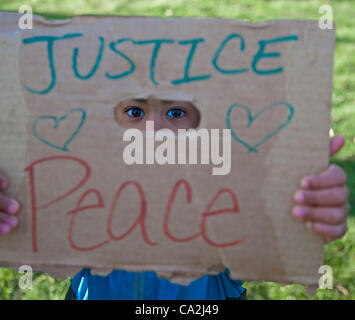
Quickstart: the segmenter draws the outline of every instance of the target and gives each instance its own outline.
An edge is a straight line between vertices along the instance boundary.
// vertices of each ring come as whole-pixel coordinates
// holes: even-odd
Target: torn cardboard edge
[[[85,18],[95,18],[99,19],[112,18],[129,19],[133,18],[142,19],[156,19],[163,20],[161,19],[172,20],[181,20],[183,19],[189,21],[222,21],[235,24],[239,26],[248,28],[257,29],[266,27],[271,26],[279,22],[289,22],[293,21],[300,22],[308,22],[312,21],[318,23],[318,20],[306,19],[288,19],[290,18],[280,19],[264,20],[256,22],[232,18],[218,17],[163,17],[148,15],[131,15],[93,14],[85,14],[70,16],[66,18],[48,18],[40,13],[33,14],[34,20],[36,23],[46,26],[61,26],[69,24],[74,20]],[[0,13],[4,13],[20,17],[22,15],[17,12],[4,10],[6,11],[0,11]],[[335,21],[333,21],[333,26],[335,29]]]
[[[45,273],[55,278],[62,280],[74,277],[79,272],[84,269],[90,269],[91,275],[97,275],[106,276],[114,270],[124,270],[130,272],[142,272],[146,271],[156,273],[158,277],[169,280],[174,283],[181,284],[187,286],[192,282],[206,275],[216,275],[226,270],[222,265],[220,269],[211,267],[204,270],[196,271],[179,269],[175,270],[171,267],[163,267],[163,271],[161,265],[155,266],[123,265],[116,267],[104,267],[76,266],[63,264],[63,265],[57,263],[53,264],[40,264],[38,265],[30,262],[26,264],[26,260],[22,263],[12,263],[0,261],[0,265],[4,268],[9,268],[17,270],[23,265],[29,265],[34,272],[40,272]],[[276,280],[280,285],[301,284],[307,287],[307,293],[310,295],[314,295],[315,291],[318,287],[308,276],[298,275],[289,276],[288,274],[287,279]],[[245,276],[240,277],[231,273],[229,275],[232,280],[240,280],[241,277],[244,282],[276,281],[272,279],[256,280],[251,277]]]

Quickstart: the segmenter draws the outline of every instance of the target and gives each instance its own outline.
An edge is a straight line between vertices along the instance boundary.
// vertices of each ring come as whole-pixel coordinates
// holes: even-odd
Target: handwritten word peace
[[[146,199],[144,191],[140,183],[133,181],[125,181],[118,189],[112,201],[107,222],[107,239],[90,246],[82,246],[75,243],[73,239],[73,227],[77,213],[93,209],[105,209],[105,205],[100,191],[96,188],[89,188],[84,191],[77,202],[76,207],[67,213],[71,218],[69,223],[68,238],[69,243],[72,249],[83,251],[89,251],[94,250],[107,244],[112,240],[117,241],[122,240],[131,234],[133,230],[139,227],[143,239],[146,244],[152,246],[158,245],[158,243],[153,241],[147,231],[146,226],[149,204]],[[38,212],[55,204],[63,200],[75,192],[82,188],[91,176],[91,168],[87,162],[80,158],[71,156],[52,156],[33,161],[25,170],[29,176],[32,218],[32,246],[33,252],[38,252],[37,235],[37,226]],[[191,187],[187,180],[178,180],[173,187],[172,191],[167,203],[162,221],[162,228],[165,236],[172,241],[177,243],[188,242],[200,237],[205,241],[208,245],[221,248],[233,246],[243,243],[248,236],[245,235],[236,240],[228,242],[217,242],[213,240],[208,236],[206,228],[207,219],[212,216],[217,216],[225,214],[234,214],[239,212],[238,198],[233,191],[227,188],[222,188],[211,198],[201,216],[199,231],[184,238],[175,236],[169,225],[169,221],[171,216],[178,190],[183,187],[185,192],[185,200],[188,205],[193,200]],[[61,161],[71,161],[72,165],[79,164],[84,168],[85,174],[78,184],[74,186],[68,186],[68,191],[62,195],[42,205],[37,205],[36,189],[35,168],[51,161],[55,161],[57,166]],[[137,219],[123,234],[117,235],[112,228],[112,220],[114,216],[118,214],[120,206],[118,204],[122,192],[131,185],[136,191],[138,200],[134,200],[137,205]],[[214,205],[223,193],[229,195],[232,205],[229,207],[213,210]],[[96,197],[96,203],[88,205],[82,205],[86,198],[93,195]]]

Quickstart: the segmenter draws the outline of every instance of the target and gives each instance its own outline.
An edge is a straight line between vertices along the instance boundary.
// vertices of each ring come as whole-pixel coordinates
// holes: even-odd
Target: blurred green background
[[[144,15],[164,17],[210,17],[233,18],[255,22],[274,19],[313,19],[318,20],[320,16],[319,7],[325,4],[331,5],[336,25],[336,44],[334,68],[334,82],[332,118],[332,129],[335,134],[343,134],[346,139],[346,144],[339,154],[331,160],[344,168],[348,176],[348,186],[350,190],[350,199],[351,209],[348,221],[349,229],[347,235],[341,239],[325,246],[325,264],[331,266],[333,271],[333,289],[318,289],[314,296],[308,296],[305,286],[297,285],[288,285],[284,286],[271,282],[245,283],[248,293],[248,299],[355,299],[355,136],[355,1],[315,1],[249,0],[117,0],[0,0],[0,11],[17,11],[20,6],[26,4],[31,6],[34,13],[51,18],[65,18],[76,15],[90,14],[101,15]],[[13,270],[1,268],[0,273],[0,299],[63,299],[70,283],[70,279],[63,280],[55,279],[44,273],[35,273],[33,280],[33,289],[21,290],[18,284],[21,274]]]

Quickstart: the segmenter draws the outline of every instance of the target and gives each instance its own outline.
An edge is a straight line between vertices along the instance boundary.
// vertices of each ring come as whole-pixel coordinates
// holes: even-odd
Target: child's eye
[[[186,112],[183,110],[179,108],[172,108],[174,109],[170,109],[167,113],[167,115],[169,118],[176,119],[181,118],[186,115]]]
[[[144,116],[144,112],[141,108],[137,107],[131,107],[125,111],[128,115],[129,117],[134,118],[140,118]]]

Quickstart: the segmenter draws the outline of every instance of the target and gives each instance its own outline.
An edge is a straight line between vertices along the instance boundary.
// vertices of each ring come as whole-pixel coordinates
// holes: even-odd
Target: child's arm
[[[307,176],[301,180],[301,189],[296,192],[294,198],[296,204],[291,211],[294,217],[306,222],[308,227],[314,232],[322,236],[326,242],[330,242],[342,237],[347,232],[347,214],[349,210],[349,204],[348,202],[349,192],[346,186],[347,175],[338,165],[331,164],[328,169],[317,175]],[[336,136],[330,142],[330,156],[332,156],[340,150],[344,144],[344,137],[340,136]]]
[[[4,175],[0,173],[0,234],[6,234],[10,232],[17,227],[18,223],[18,219],[15,215],[19,212],[20,206],[16,200],[4,194],[3,192],[6,188],[8,184],[8,179]]]

